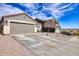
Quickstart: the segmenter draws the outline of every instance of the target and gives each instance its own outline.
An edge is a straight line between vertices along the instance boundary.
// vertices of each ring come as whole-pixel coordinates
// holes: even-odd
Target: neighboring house
[[[10,15],[2,16],[0,23],[2,29],[2,33],[5,34],[15,34],[28,33],[37,32],[37,30],[35,28],[35,24],[36,24],[34,20],[32,18],[25,14],[23,13],[19,13],[21,14],[14,14]]]

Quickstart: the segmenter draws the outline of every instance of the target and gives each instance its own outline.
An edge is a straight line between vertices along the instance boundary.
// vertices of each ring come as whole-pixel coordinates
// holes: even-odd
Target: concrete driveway
[[[30,50],[33,54],[33,55],[38,56],[79,56],[79,40],[77,37],[77,41],[74,41],[75,39],[74,40],[70,39],[75,37],[73,36],[67,36],[60,34],[56,34],[52,33],[48,34],[44,33],[32,33],[30,34],[26,34],[16,35],[12,35],[13,38],[17,40],[24,46]]]

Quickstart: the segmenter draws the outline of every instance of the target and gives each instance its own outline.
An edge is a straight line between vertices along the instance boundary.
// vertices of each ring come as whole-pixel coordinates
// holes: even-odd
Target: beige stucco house
[[[61,33],[59,24],[58,23],[55,19],[53,19],[45,21],[40,20],[36,19],[37,20],[32,19],[31,17],[24,13],[20,13],[16,14],[13,14],[2,16],[0,22],[0,33],[5,34],[23,34],[28,33],[41,32],[41,31],[44,32],[48,32],[48,31],[56,33]],[[49,29],[50,29],[50,30],[49,31]]]
[[[3,34],[21,34],[24,33],[22,34],[26,33],[30,33],[37,32],[37,28],[36,23],[32,18],[27,15],[23,13],[18,13],[20,14],[14,14],[3,16],[2,17],[0,23],[0,24],[2,31]],[[41,26],[41,25],[40,24],[40,26]]]

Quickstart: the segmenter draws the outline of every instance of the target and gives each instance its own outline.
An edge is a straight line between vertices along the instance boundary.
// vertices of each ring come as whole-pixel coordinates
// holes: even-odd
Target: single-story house
[[[27,33],[37,32],[38,30],[37,29],[38,25],[37,27],[38,24],[33,20],[35,19],[33,19],[29,16],[24,13],[20,13],[18,14],[14,14],[3,16],[2,17],[0,21],[0,30],[1,28],[0,32],[2,32],[4,34],[21,34],[24,33],[22,34]],[[39,26],[41,27],[40,23]]]
[[[47,32],[50,31],[48,32],[60,33],[61,31],[60,32],[60,27],[57,21],[54,19],[47,20],[45,21],[37,19],[36,20],[31,18],[31,17],[24,13],[19,13],[17,14],[13,14],[2,16],[0,22],[0,32],[3,34],[23,34],[28,33],[39,32],[43,31],[41,32]]]

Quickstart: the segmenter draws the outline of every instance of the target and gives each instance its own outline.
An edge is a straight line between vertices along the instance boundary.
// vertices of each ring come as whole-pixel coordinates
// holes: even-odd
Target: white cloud
[[[34,7],[33,3],[27,3],[23,4],[20,4],[26,7],[30,8]]]
[[[71,3],[66,5],[65,5],[59,8],[59,9],[63,9],[70,6],[71,5],[73,4]]]
[[[10,6],[12,5],[0,4],[1,5],[0,8],[0,16],[1,16],[9,14],[20,13],[24,12],[15,7]]]
[[[54,17],[54,18],[58,19],[65,15],[66,12],[69,11],[73,10],[75,7],[76,6],[78,5],[76,4],[71,5],[73,4],[71,3],[66,5],[66,4],[62,6],[62,4],[61,3],[57,3],[47,4],[43,6],[43,10],[42,11],[46,10],[50,10],[51,13],[50,14],[54,15],[52,17],[48,17],[45,15],[46,14],[40,11],[40,14],[38,10],[37,11],[37,7],[35,7],[33,3],[27,3],[25,4],[19,4],[30,9],[30,11],[32,11],[33,18],[37,18],[36,17],[41,19],[45,18],[46,19]],[[38,7],[39,7],[39,6],[38,5]],[[60,6],[60,7],[59,8],[59,6]]]
[[[53,5],[53,8],[50,8],[50,11],[51,11],[54,17],[57,19],[61,18],[62,16],[64,16],[67,11],[71,11],[74,10],[75,8],[78,4],[73,4],[72,6],[71,4],[66,5],[62,6],[59,8],[59,5],[61,5],[61,4],[56,4],[56,5]],[[67,6],[68,8],[66,8]],[[65,8],[66,8],[66,9]],[[49,9],[48,10],[49,10]]]
[[[53,19],[51,18],[53,17],[48,17],[44,14],[41,12],[37,13],[36,13],[32,16],[35,20],[37,18],[43,20]]]
[[[45,18],[46,19],[50,18],[48,19],[53,18],[53,16],[56,18],[59,18],[60,16],[60,11],[57,7],[62,4],[60,3],[54,3],[50,5],[43,6],[43,10],[42,11],[46,10],[50,10],[52,15],[53,15],[52,17],[46,17],[45,13],[39,13],[38,9],[36,12],[36,10],[32,10],[38,8],[33,5],[35,4],[26,3],[28,4],[21,4],[24,5],[24,6],[32,9],[30,10],[34,12],[32,13],[34,18],[36,17],[41,19]],[[39,7],[39,6],[38,5],[38,7]]]
[[[28,7],[30,12],[31,11],[32,16],[35,20],[35,18],[45,19],[49,19],[54,17],[54,18],[58,19],[65,15],[66,12],[69,11],[73,10],[75,7],[76,6],[79,4],[73,4],[71,3],[66,5],[66,4],[62,6],[62,4],[60,3],[56,3],[48,4],[44,5],[42,10],[40,11],[37,10],[37,6],[36,8],[33,3],[26,3],[24,4],[19,4],[22,6],[26,7],[26,10]],[[0,15],[10,14],[15,13],[17,13],[24,12],[19,9],[21,8],[14,7],[10,6],[12,5],[1,4],[0,7]],[[48,17],[44,14],[46,13],[41,12],[46,10],[48,10],[52,13],[49,13],[54,16],[50,17]],[[23,11],[27,13],[27,9],[26,11]],[[38,5],[38,7],[39,7],[39,6]],[[60,6],[60,7],[59,8],[59,6]]]

